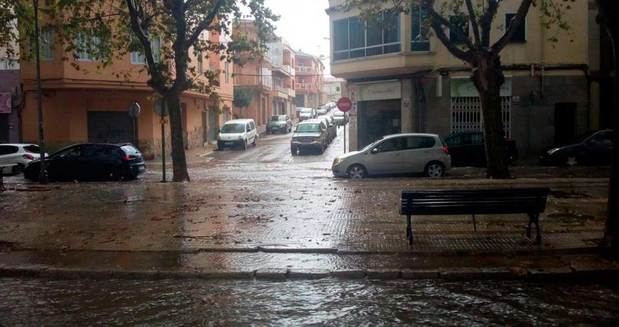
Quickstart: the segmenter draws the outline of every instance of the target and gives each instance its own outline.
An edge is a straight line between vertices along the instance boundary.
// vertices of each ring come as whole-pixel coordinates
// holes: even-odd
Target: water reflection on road
[[[55,281],[40,279],[5,279],[0,280],[3,295],[0,299],[0,325],[125,325],[129,324],[164,325],[297,325],[319,324],[373,326],[378,324],[469,325],[523,325],[542,324],[563,325],[582,324],[611,325],[619,320],[619,287],[606,285],[539,284],[516,281],[487,281],[453,282],[424,280],[418,281],[346,281],[331,279],[312,281],[288,281],[284,282],[180,280],[139,281],[119,280],[101,281],[87,280]]]

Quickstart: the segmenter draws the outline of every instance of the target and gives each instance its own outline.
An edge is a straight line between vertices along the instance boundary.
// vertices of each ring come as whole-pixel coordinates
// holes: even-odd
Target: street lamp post
[[[35,52],[36,79],[37,89],[37,99],[38,121],[38,140],[40,151],[40,163],[39,180],[41,184],[48,184],[48,178],[46,170],[46,165],[45,161],[46,151],[44,135],[42,100],[41,72],[40,65],[39,19],[38,0],[33,0],[34,20],[34,30]]]

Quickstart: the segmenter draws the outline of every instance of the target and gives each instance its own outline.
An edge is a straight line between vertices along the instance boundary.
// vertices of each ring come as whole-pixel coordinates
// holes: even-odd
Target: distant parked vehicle
[[[328,143],[327,139],[328,137],[328,128],[325,121],[321,119],[311,119],[300,123],[297,125],[291,141],[291,152],[293,156],[307,151],[308,150],[315,150],[322,154],[326,148]]]
[[[614,135],[614,130],[607,129],[598,131],[580,138],[580,139],[572,144],[555,147],[543,153],[539,158],[540,163],[546,165],[565,165],[569,166],[584,165],[606,165],[611,163]]]
[[[327,114],[329,110],[328,107],[324,106],[320,106],[316,111],[316,114],[319,116]]]
[[[302,109],[300,112],[300,118],[299,116],[300,121],[311,119],[312,119],[316,117],[316,113],[315,109],[311,108],[302,108]]]
[[[277,132],[286,134],[292,131],[292,122],[290,118],[286,115],[273,115],[267,124],[267,130],[266,128],[267,133],[275,133]]]
[[[450,154],[452,159],[452,166],[457,167],[469,166],[476,167],[486,167],[486,157],[483,132],[479,131],[471,131],[469,132],[465,132],[455,133],[445,138],[445,143],[448,145]],[[510,163],[512,163],[518,159],[518,152],[515,140],[505,140],[505,144],[507,148],[507,156],[506,160]]]
[[[337,134],[337,127],[334,122],[332,116],[328,115],[323,115],[318,117],[318,119],[322,119],[325,123],[327,125],[327,129],[328,135],[327,140],[329,144],[336,138]]]
[[[451,159],[447,147],[438,135],[432,134],[412,134],[398,134],[386,136],[358,151],[354,151],[337,157],[332,164],[332,171],[335,177],[364,178],[370,175],[377,175],[411,173],[424,173],[428,176],[434,178],[442,177],[451,167]]]
[[[53,181],[71,181],[75,180],[82,181],[107,180],[131,180],[145,172],[146,168],[142,155],[139,150],[130,144],[77,144],[65,148],[51,155],[45,162],[49,179]],[[41,162],[38,159],[30,163],[24,171],[25,178],[34,181],[38,180],[39,176]]]
[[[0,171],[0,173],[9,174],[17,174],[23,171],[26,166],[31,162],[40,158],[40,149],[38,145],[34,144],[24,144],[18,143],[16,144],[0,144],[0,166],[8,166],[10,171]]]
[[[345,113],[336,108],[336,109],[333,110],[333,115],[334,121],[336,125],[341,126],[345,125],[348,123],[349,119],[348,113]]]
[[[239,147],[244,150],[250,145],[256,146],[258,136],[255,123],[253,119],[238,119],[234,120],[231,120],[224,123],[219,132],[217,144],[218,144],[218,150],[223,150],[227,147]]]

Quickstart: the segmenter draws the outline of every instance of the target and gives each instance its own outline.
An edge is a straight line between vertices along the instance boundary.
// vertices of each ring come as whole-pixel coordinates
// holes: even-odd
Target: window
[[[17,153],[19,149],[15,146],[11,146],[5,145],[7,146],[0,146],[0,155],[5,155],[15,153]]]
[[[24,146],[24,150],[27,152],[34,153],[40,153],[40,149],[39,146],[35,145],[27,145],[29,146]]]
[[[435,144],[435,139],[431,137],[411,136],[413,137],[407,137],[406,140],[406,145],[405,149],[417,149],[430,148],[434,146]]]
[[[457,44],[461,44],[465,42],[468,38],[468,22],[466,16],[450,16],[450,30],[449,32],[450,40]]]
[[[230,78],[229,63],[227,60],[225,63],[225,83],[229,83],[230,82]]]
[[[137,51],[131,51],[131,63],[138,65],[146,65],[146,59],[143,53],[141,44],[135,39],[132,42],[132,48],[137,49]],[[159,37],[155,37],[150,40],[151,49],[153,57],[155,63],[160,63],[160,41]]]
[[[518,43],[522,42],[526,42],[526,19],[525,22],[518,27],[510,40],[510,42]],[[516,15],[517,14],[509,14],[509,13],[505,15],[506,22],[505,20],[506,31],[506,33],[508,29]]]
[[[197,70],[198,74],[202,75],[204,72],[203,59],[203,55],[201,51],[198,51],[197,54]]]
[[[377,148],[378,152],[385,152],[398,151],[403,149],[403,144],[404,138],[399,137],[397,138],[393,138],[386,140],[378,145]]]
[[[95,59],[94,50],[100,43],[100,39],[96,36],[92,35],[88,35],[80,33],[77,37],[74,42],[76,47],[75,54],[76,59],[80,61],[91,61]]]
[[[400,42],[400,16],[398,11],[392,11],[388,10],[380,13],[379,17],[375,20],[366,22],[359,17],[355,17],[334,21],[333,25],[334,49],[334,60],[339,60],[371,56],[397,52],[401,51]]]
[[[428,37],[429,33],[429,12],[427,8],[428,7],[416,5],[411,10],[412,33],[411,36],[411,51],[430,51],[430,42]]]
[[[48,27],[41,28],[40,37],[40,56],[41,60],[54,60],[54,34],[52,29]]]

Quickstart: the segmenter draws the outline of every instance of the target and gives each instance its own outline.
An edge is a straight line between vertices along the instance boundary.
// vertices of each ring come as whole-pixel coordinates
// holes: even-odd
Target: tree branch
[[[432,16],[432,25],[434,25],[435,21],[440,26],[444,26],[450,29],[451,31],[451,23],[444,17],[435,11],[433,7],[429,7],[431,18]],[[463,37],[464,42],[469,49],[473,49],[475,47],[469,38],[468,33],[464,34],[463,35],[461,29],[456,29],[455,33]],[[450,43],[452,43],[453,44],[454,43],[450,41]],[[446,39],[449,40],[449,38]],[[442,27],[441,30],[442,32]],[[468,32],[468,27],[467,30]]]
[[[479,27],[473,5],[471,0],[466,0],[466,3],[467,9],[469,13],[469,19],[471,23],[473,31],[475,43],[475,45],[479,46],[480,44],[480,40]]]
[[[490,41],[490,36],[491,26],[495,15],[496,15],[498,8],[499,0],[488,0],[488,7],[480,19],[481,31],[481,47],[489,47]]]
[[[434,11],[435,10],[430,6],[430,13],[432,17],[431,21],[431,25],[437,37],[441,42],[448,50],[451,54],[460,59],[469,63],[472,59],[469,51],[465,51],[457,47],[449,38],[445,33],[443,29],[443,26],[449,27],[449,22],[443,17]],[[470,39],[467,43],[470,44]]]
[[[516,15],[512,20],[505,34],[492,46],[492,50],[496,53],[499,53],[509,42],[512,38],[516,31],[524,22],[526,16],[532,3],[532,0],[523,0],[521,3]]]
[[[202,32],[209,27],[217,16],[221,8],[224,4],[226,0],[218,0],[208,14],[206,18],[200,22],[193,32],[191,36],[187,41],[188,46],[193,45],[197,40]]]
[[[150,40],[147,33],[139,20],[142,15],[143,17],[143,8],[136,7],[134,0],[126,0],[127,8],[128,6],[131,26],[134,35],[136,36],[143,47],[144,51],[144,55],[148,65],[149,72],[151,76],[151,80],[150,83],[152,87],[160,93],[164,93],[166,89],[165,85],[162,80],[157,67],[157,63],[155,62]]]

